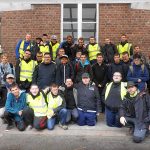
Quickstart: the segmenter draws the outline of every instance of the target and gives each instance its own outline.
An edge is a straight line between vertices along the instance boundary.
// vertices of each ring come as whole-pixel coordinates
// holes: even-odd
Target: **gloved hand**
[[[125,126],[126,122],[127,124],[125,117],[121,117],[120,119],[120,123]]]

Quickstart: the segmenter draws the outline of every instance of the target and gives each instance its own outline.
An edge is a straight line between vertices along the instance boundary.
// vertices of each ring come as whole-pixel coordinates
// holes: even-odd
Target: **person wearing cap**
[[[43,55],[46,53],[50,53],[52,57],[52,49],[49,43],[48,39],[48,35],[47,34],[43,34],[42,39],[42,41],[41,41],[39,46],[40,50],[41,53],[42,51]]]
[[[37,84],[40,89],[44,89],[48,86],[53,83],[56,83],[56,64],[53,62],[52,61],[51,54],[49,53],[45,53],[43,58],[43,62],[37,66],[36,67],[33,73],[32,83],[35,84]]]
[[[56,35],[52,35],[51,38],[50,45],[52,49],[52,60],[55,61],[57,55],[56,54],[60,44],[59,44],[57,40],[57,36]]]
[[[126,94],[122,103],[120,107],[120,111],[119,112],[120,116],[120,120],[121,124],[125,126],[130,128],[130,133],[134,134],[133,135],[133,141],[137,143],[139,143],[143,141],[148,133],[148,127],[150,123],[150,97],[148,93],[146,91],[140,92],[139,91],[137,87],[137,83],[136,83],[132,81],[128,81],[127,86],[127,94]]]
[[[90,75],[87,73],[83,73],[82,76],[82,82],[78,83],[75,87],[77,91],[77,106],[79,117],[78,115],[77,124],[80,126],[88,125],[89,126],[95,126],[97,118],[98,113],[99,114],[101,106],[100,100],[100,96],[97,87],[94,85],[93,85],[90,79]]]
[[[71,78],[73,81],[74,77],[74,72],[72,64],[69,62],[69,59],[67,55],[63,55],[59,58],[61,59],[61,63],[57,68],[57,75],[56,79],[57,81],[55,82],[59,85],[64,85],[67,78]]]
[[[4,119],[3,118],[5,117],[3,117],[5,109],[6,98],[7,98],[8,93],[10,93],[10,88],[13,83],[15,83],[15,78],[13,74],[9,74],[6,76],[6,80],[5,85],[6,86],[0,87],[0,100],[1,98],[0,103],[0,118]]]
[[[105,89],[103,91],[102,95],[102,99],[105,105],[105,112],[106,120],[106,124],[111,127],[121,127],[121,125],[119,121],[119,110],[121,104],[122,104],[125,94],[126,96],[126,90],[125,85],[122,81],[121,83],[122,77],[122,76],[120,72],[115,72],[113,75],[113,81],[106,85]]]
[[[19,86],[21,90],[26,90],[28,91],[32,82],[32,78],[34,70],[37,64],[33,59],[32,61],[31,55],[31,51],[29,50],[25,50],[24,57],[21,59],[17,61],[16,68],[16,82]]]
[[[149,73],[147,67],[146,68],[145,64],[143,64],[141,60],[141,56],[139,54],[135,54],[133,57],[133,64],[130,65],[129,68],[127,76],[127,81],[134,81],[137,85],[137,86],[140,91],[145,90],[146,86],[146,83],[149,79]]]

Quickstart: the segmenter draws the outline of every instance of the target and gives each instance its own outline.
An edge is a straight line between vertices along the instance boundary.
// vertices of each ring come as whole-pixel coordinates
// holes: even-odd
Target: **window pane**
[[[96,22],[96,4],[83,4],[82,7],[82,21],[85,22]]]
[[[67,35],[72,35],[75,40],[77,39],[77,23],[63,23],[63,39],[66,39]]]
[[[66,22],[77,22],[77,4],[64,4],[63,15],[63,21]]]
[[[82,35],[85,40],[86,40],[90,39],[88,38],[92,36],[96,37],[96,23],[82,23]]]

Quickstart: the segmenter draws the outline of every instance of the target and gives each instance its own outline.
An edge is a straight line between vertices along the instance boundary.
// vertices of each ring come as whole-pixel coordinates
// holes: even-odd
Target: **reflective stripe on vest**
[[[61,96],[58,95],[57,97],[53,98],[52,93],[51,95],[51,91],[47,96],[48,107],[47,116],[49,118],[51,118],[53,114],[53,109],[57,108],[62,105],[63,100]]]
[[[43,54],[43,55],[48,52],[49,54],[50,50],[48,45],[43,46],[45,45],[40,45],[39,48],[40,48],[40,52],[44,53]]]
[[[45,99],[42,93],[40,91],[40,95],[38,96],[34,99],[33,98],[30,94],[27,94],[27,102],[30,108],[32,108],[34,111],[34,115],[38,117],[42,116],[46,116],[47,114],[47,105],[45,101]]]
[[[28,63],[27,63],[23,60],[21,60],[20,67],[20,81],[25,81],[27,79],[30,83],[32,80],[32,78],[33,72],[35,68],[36,64],[34,60],[32,60]]]
[[[100,53],[100,48],[98,44],[93,45],[89,44],[88,46],[88,50],[89,58],[90,61],[96,59],[98,53]]]
[[[122,53],[124,52],[128,52],[128,53],[130,57],[130,49],[132,45],[133,44],[127,43],[123,46],[120,44],[117,46],[118,52],[120,54],[120,58],[122,58]]]
[[[56,54],[57,50],[58,49],[60,44],[58,43],[56,43],[56,44],[52,46],[52,45],[51,41],[50,44],[52,48],[52,52],[53,60],[57,59],[56,58]]]
[[[24,46],[25,40],[22,40],[21,44],[20,45],[19,50],[20,58],[23,58],[24,54]],[[30,43],[26,49],[30,49],[31,48],[30,45]]]
[[[120,92],[121,96],[122,101],[124,97],[125,96],[127,91],[125,87],[123,82],[121,82],[121,94]],[[105,100],[106,100],[109,94],[111,87],[113,83],[114,82],[112,82],[108,84],[106,88],[105,95]]]

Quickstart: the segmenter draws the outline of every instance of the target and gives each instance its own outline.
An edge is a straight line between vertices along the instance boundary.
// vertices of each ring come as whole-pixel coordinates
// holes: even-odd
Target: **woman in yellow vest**
[[[33,84],[34,85],[31,85],[30,91],[27,95],[27,103],[30,109],[29,109],[30,111],[29,120],[33,123],[29,125],[32,127],[32,125],[35,129],[40,130],[44,129],[46,128],[47,120],[47,106],[46,97],[43,91],[40,91],[37,85]]]
[[[56,120],[59,120],[59,127],[64,128],[62,129],[66,130],[69,128],[66,125],[67,112],[66,105],[65,101],[62,94],[59,93],[59,90],[58,85],[54,84],[52,84],[51,87],[51,92],[47,94],[47,98],[48,108],[47,115],[48,119],[47,123],[47,127],[49,130],[53,130],[56,123]]]
[[[126,94],[126,90],[127,91],[123,82],[121,82],[122,78],[122,76],[120,72],[115,72],[113,75],[113,82],[112,82],[107,85],[106,84],[106,88],[103,92],[103,101],[105,104],[105,110],[106,120],[106,124],[111,127],[121,127],[121,125],[119,119],[119,112],[118,112],[123,99]]]

